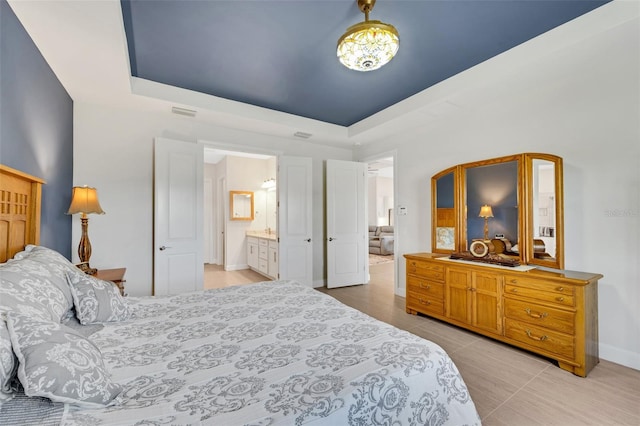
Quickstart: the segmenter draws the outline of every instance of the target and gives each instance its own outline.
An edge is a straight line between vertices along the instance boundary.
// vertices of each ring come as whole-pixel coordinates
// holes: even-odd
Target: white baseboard
[[[607,344],[599,343],[599,352],[600,358],[618,364],[638,370],[640,370],[640,353],[637,353],[618,348]]]
[[[238,265],[227,265],[225,269],[227,271],[244,270],[249,269],[249,266],[246,264],[242,264]]]
[[[313,288],[318,288],[326,286],[324,278],[319,280],[314,280],[312,284],[313,286]]]

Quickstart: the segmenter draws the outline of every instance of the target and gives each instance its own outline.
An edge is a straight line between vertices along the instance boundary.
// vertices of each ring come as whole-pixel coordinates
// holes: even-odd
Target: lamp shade
[[[101,207],[98,199],[97,190],[94,188],[86,186],[80,187],[73,187],[72,198],[70,206],[66,214],[74,214],[78,213],[91,214],[91,213],[98,214],[105,214]]]
[[[478,216],[484,218],[494,217],[492,210],[492,207],[488,205],[483,205],[481,208]]]

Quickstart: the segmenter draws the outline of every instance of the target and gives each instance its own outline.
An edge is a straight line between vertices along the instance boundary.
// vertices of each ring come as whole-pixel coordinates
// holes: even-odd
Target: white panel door
[[[204,260],[203,255],[203,149],[201,145],[187,142],[156,138],[154,157],[154,295],[175,294],[203,289]]]
[[[365,250],[368,250],[366,219],[366,163],[331,160],[326,160],[326,203],[327,237],[327,287],[332,288],[358,284],[363,284],[367,282],[367,267]]]
[[[311,158],[293,157],[282,157],[278,158],[278,229],[279,245],[278,249],[279,259],[279,278],[296,280],[309,286],[313,286],[313,275],[312,214],[312,162]]]

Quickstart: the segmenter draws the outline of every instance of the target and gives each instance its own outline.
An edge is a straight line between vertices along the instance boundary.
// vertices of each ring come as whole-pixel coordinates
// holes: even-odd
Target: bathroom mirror
[[[251,191],[230,191],[230,220],[241,220],[250,221],[254,220],[254,193]]]
[[[276,233],[277,227],[277,208],[276,191],[267,190],[266,195],[266,207],[265,211],[266,217],[266,226],[272,233]]]
[[[452,166],[432,176],[432,251],[436,253],[447,253],[468,251],[473,240],[491,240],[495,254],[517,259],[522,263],[539,265],[559,269],[564,268],[563,217],[563,183],[562,158],[550,154],[524,153]]]

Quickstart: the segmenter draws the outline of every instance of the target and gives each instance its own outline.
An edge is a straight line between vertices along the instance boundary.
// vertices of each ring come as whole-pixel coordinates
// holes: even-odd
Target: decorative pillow
[[[13,352],[10,338],[6,322],[0,318],[0,404],[13,398],[14,394],[10,384],[15,376],[17,364],[15,356]]]
[[[73,306],[73,300],[66,277],[67,272],[79,271],[76,267],[62,255],[53,250],[40,246],[28,245],[23,252],[18,253],[10,260],[0,266],[0,276],[5,281],[11,282],[10,289],[0,289],[0,296],[3,300],[5,296],[10,299],[0,301],[0,314],[10,310],[23,311],[17,307],[28,305],[30,309],[44,310],[49,312],[53,320],[59,322],[68,315]]]
[[[118,288],[112,282],[101,280],[81,272],[67,273],[67,278],[69,283],[74,301],[76,316],[82,325],[123,321],[128,319],[130,315],[130,311],[126,300],[121,296]]]
[[[64,294],[67,301],[68,309],[72,309],[73,301],[66,277],[67,272],[74,272],[79,271],[77,267],[61,254],[56,251],[43,246],[28,245],[25,250],[28,254],[24,256],[24,260],[42,265],[46,271],[46,275],[53,285],[60,289]]]
[[[17,261],[0,265],[0,319],[6,318],[7,312],[15,311],[59,322],[67,310],[67,302],[63,293],[46,279],[32,274],[22,267],[22,261]]]
[[[121,403],[118,395],[123,391],[120,386],[112,382],[104,364],[100,350],[89,341],[61,324],[40,319],[35,319],[11,311],[8,315],[8,328],[13,348],[19,362],[17,374],[27,396],[39,396],[48,398],[54,401],[68,403],[87,408],[97,408]]]

